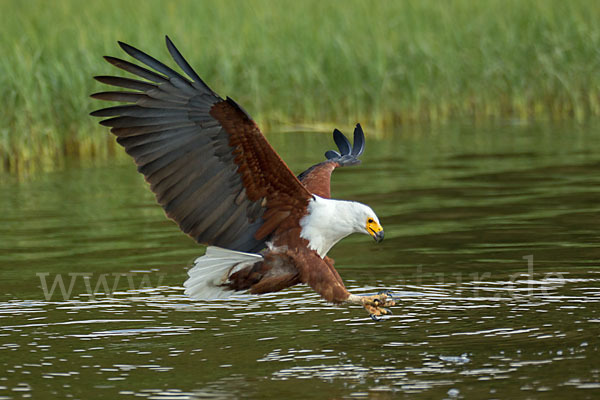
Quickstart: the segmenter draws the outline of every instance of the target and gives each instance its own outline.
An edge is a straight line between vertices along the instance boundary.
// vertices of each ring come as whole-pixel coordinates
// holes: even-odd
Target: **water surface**
[[[305,285],[262,297],[242,296],[227,301],[195,302],[184,296],[182,286],[188,265],[204,251],[165,218],[128,159],[103,165],[80,165],[40,175],[22,183],[3,175],[0,192],[0,398],[126,398],[173,399],[196,398],[414,398],[597,398],[600,392],[599,336],[600,332],[600,124],[523,125],[508,123],[491,126],[452,125],[424,131],[402,128],[382,139],[368,138],[362,166],[335,171],[333,196],[366,202],[376,210],[386,230],[386,239],[379,245],[366,236],[350,236],[330,252],[348,287],[355,293],[371,293],[384,288],[394,290],[399,301],[393,316],[377,324],[360,308],[328,305]],[[331,145],[330,135],[285,133],[268,137],[296,173],[319,159]]]

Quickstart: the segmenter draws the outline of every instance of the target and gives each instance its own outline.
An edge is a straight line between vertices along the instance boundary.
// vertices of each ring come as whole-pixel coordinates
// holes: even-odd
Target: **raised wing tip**
[[[364,133],[360,124],[361,123],[357,123],[354,132],[354,141],[352,150],[351,154],[355,156],[356,157],[360,156],[364,151],[365,147],[365,138]]]
[[[128,54],[133,57],[136,58],[135,55],[141,53],[141,51],[134,47],[128,44],[121,41],[118,41],[119,46]]]
[[[339,150],[341,155],[346,155],[351,153],[351,145],[349,141],[343,133],[337,129],[334,129],[333,136],[335,142],[338,147]]]
[[[104,59],[109,63],[118,67],[124,63],[124,61],[118,58],[111,56],[103,56]]]
[[[333,136],[335,142],[339,149],[339,153],[335,151],[330,150],[325,153],[325,157],[330,160],[334,160],[340,163],[341,166],[350,165],[356,165],[360,163],[358,157],[364,152],[365,142],[364,133],[360,124],[359,123],[355,125],[354,136],[354,143],[352,145],[346,136],[342,132],[337,129],[334,129]]]

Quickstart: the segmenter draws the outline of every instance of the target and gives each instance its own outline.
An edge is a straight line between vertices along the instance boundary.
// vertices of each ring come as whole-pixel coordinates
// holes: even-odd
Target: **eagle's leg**
[[[350,294],[347,301],[354,304],[359,304],[363,306],[369,314],[372,319],[379,322],[381,316],[386,315],[391,315],[392,313],[388,307],[394,306],[395,302],[390,291],[385,291],[375,295],[369,296],[365,296]]]
[[[347,289],[338,273],[334,267],[333,259],[326,257],[322,258],[314,251],[309,251],[287,250],[287,254],[293,261],[295,266],[300,272],[299,280],[303,283],[307,283],[327,301],[336,304],[350,303],[351,304],[358,304],[364,307],[372,318],[377,321],[381,316],[393,313],[387,308],[396,305],[390,291],[385,291],[371,296],[351,294]]]

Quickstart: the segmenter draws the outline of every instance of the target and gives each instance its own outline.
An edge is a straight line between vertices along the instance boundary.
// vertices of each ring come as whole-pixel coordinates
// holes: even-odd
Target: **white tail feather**
[[[243,268],[263,260],[262,256],[258,254],[247,253],[235,251],[213,246],[209,246],[204,256],[195,259],[194,265],[188,272],[189,278],[184,282],[185,294],[195,299],[211,299],[224,298],[231,295],[235,292],[220,286],[228,281],[229,276]]]

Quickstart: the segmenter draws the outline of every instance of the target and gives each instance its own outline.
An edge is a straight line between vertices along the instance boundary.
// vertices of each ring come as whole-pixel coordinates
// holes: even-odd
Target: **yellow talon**
[[[391,296],[387,294],[383,293],[378,295],[361,297],[360,301],[373,320],[378,321],[380,316],[385,315],[391,315],[392,311],[386,307],[395,306],[395,302]]]

